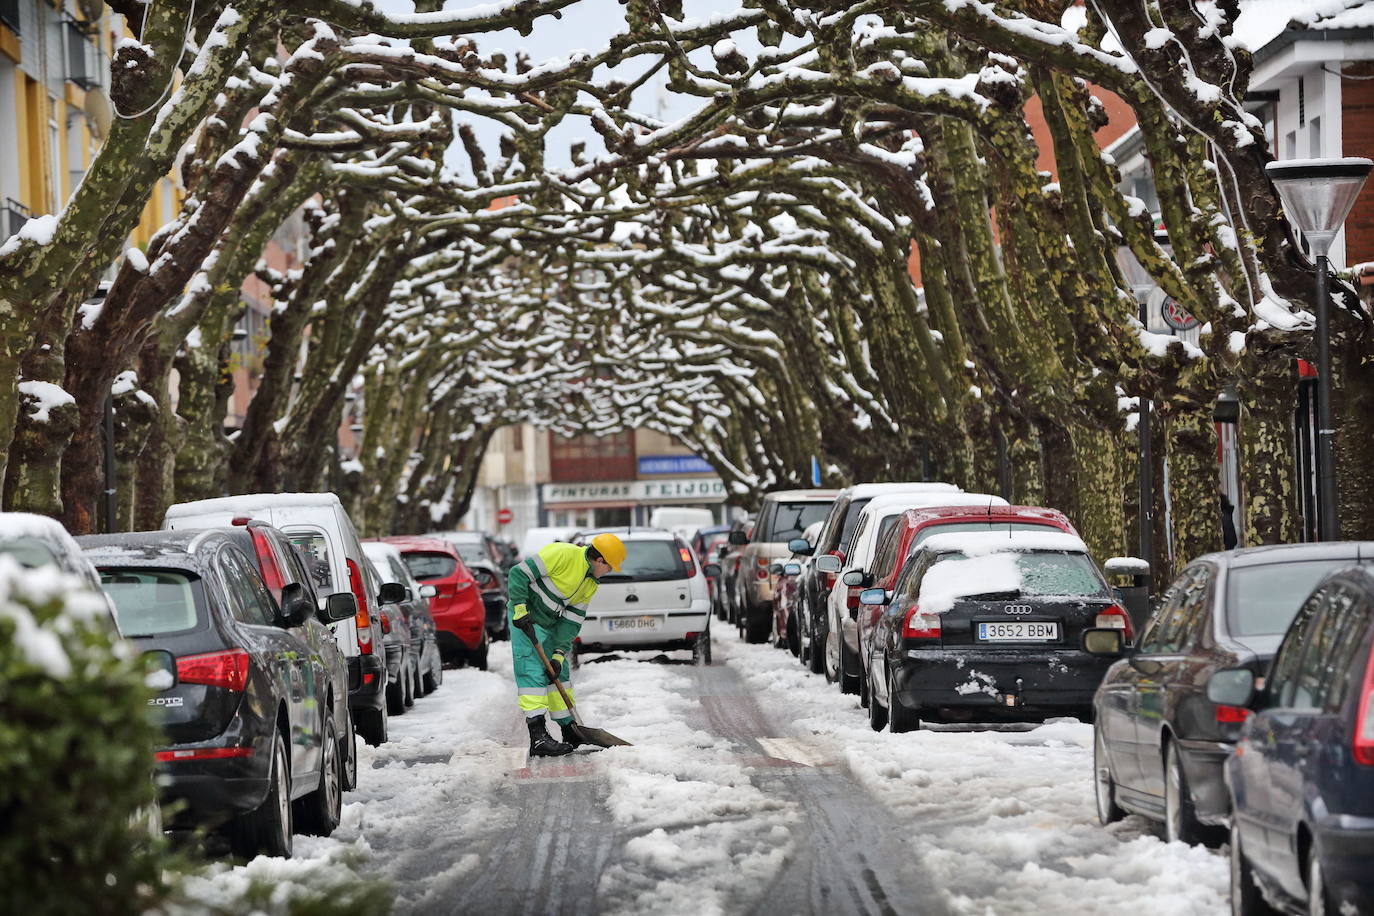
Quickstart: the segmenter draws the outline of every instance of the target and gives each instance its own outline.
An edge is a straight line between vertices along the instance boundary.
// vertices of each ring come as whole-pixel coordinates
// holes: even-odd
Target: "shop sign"
[[[614,482],[574,483],[552,483],[543,485],[543,501],[545,505],[588,502],[634,502],[681,500],[691,502],[722,502],[726,495],[725,486],[719,478],[679,478],[681,479]]]
[[[706,460],[694,455],[648,455],[638,457],[637,462],[639,475],[713,473],[714,469]]]

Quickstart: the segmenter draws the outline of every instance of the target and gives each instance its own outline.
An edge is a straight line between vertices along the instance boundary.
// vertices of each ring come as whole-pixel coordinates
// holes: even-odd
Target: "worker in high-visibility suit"
[[[538,639],[566,692],[572,696],[567,656],[583,624],[590,600],[597,591],[599,578],[612,571],[619,571],[627,553],[623,542],[613,534],[598,534],[587,547],[554,542],[515,566],[508,572],[508,604],[511,616],[511,640],[519,706],[525,716],[530,735],[530,756],[557,756],[567,754],[583,743],[572,725],[573,717],[534,649],[533,641]],[[548,733],[545,722],[546,712],[560,725],[563,741],[556,740]]]

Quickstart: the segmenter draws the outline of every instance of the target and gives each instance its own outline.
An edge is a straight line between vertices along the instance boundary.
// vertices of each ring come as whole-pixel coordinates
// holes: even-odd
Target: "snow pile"
[[[75,398],[59,386],[50,382],[29,380],[21,382],[16,387],[25,400],[25,405],[29,411],[29,419],[35,422],[46,423],[51,419],[51,412],[55,409],[75,404]]]
[[[923,613],[943,613],[951,609],[958,600],[969,595],[1005,592],[1020,592],[1022,585],[1022,577],[1016,554],[1007,552],[967,558],[943,560],[930,568],[922,580],[917,603]]]

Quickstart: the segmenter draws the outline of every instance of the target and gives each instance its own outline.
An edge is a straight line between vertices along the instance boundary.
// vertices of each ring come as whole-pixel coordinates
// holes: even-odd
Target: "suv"
[[[839,557],[841,565],[845,562],[860,511],[876,496],[899,493],[954,494],[963,492],[953,484],[934,482],[899,482],[897,483],[861,484],[841,490],[834,498],[816,543],[804,542],[799,538],[787,546],[794,553],[817,558],[829,554]],[[824,670],[824,647],[826,639],[826,598],[838,579],[838,570],[830,572],[820,570],[814,561],[804,565],[798,582],[797,609],[799,614],[802,660],[813,673],[821,674]]]
[[[786,490],[765,494],[754,528],[747,537],[741,530],[730,533],[730,543],[743,547],[734,581],[738,626],[748,643],[765,642],[773,628],[773,589],[768,567],[777,560],[790,555],[789,542],[800,537],[809,525],[826,517],[839,491],[833,490]]]
[[[318,644],[330,636],[312,625],[318,613],[326,620],[345,619],[356,612],[352,595],[330,595],[322,612],[299,582],[282,585],[280,605],[274,600],[250,555],[250,535],[241,528],[87,536],[78,541],[100,571],[102,586],[116,608],[120,626],[137,649],[163,654],[168,660],[149,706],[158,713],[168,744],[158,752],[163,800],[185,802],[174,816],[187,826],[226,826],[237,854],[250,858],[259,853],[290,857],[296,823],[313,833],[329,836],[340,820],[343,773],[333,682]]]
[[[357,604],[356,615],[336,622],[333,635],[349,666],[349,705],[358,733],[371,745],[386,742],[388,727],[385,699],[387,680],[380,615],[375,601],[380,587],[374,580],[353,525],[337,496],[331,493],[300,493],[296,494],[257,494],[201,500],[173,505],[165,512],[164,529],[181,529],[229,526],[239,520],[260,519],[284,531],[304,558],[318,595],[351,592]]]
[[[607,651],[617,649],[692,649],[694,662],[711,663],[711,652],[709,628],[711,613],[706,577],[718,571],[714,564],[700,565],[683,539],[664,529],[620,527],[579,532],[573,543],[586,546],[598,533],[614,532],[626,546],[626,557],[619,571],[601,576],[599,587],[592,599],[577,642],[579,651]]]

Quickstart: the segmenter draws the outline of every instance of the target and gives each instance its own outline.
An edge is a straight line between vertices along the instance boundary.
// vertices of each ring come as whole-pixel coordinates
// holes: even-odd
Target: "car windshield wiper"
[[[603,583],[610,582],[629,581],[633,581],[635,577],[631,574],[617,573],[610,573],[601,576],[598,582]]]
[[[967,600],[1013,600],[1022,597],[1022,593],[1019,589],[1010,591],[990,592],[967,595],[961,596]]]

